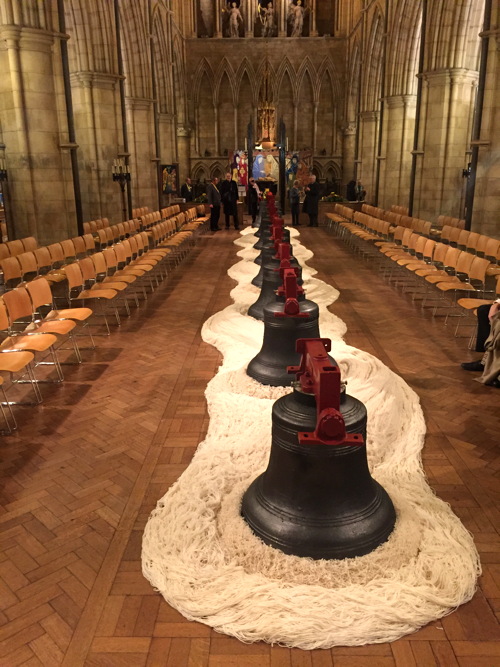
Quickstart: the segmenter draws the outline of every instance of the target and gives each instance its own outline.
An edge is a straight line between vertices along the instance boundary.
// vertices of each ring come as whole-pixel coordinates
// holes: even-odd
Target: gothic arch
[[[280,92],[282,88],[285,77],[286,75],[290,82],[292,88],[293,96],[293,102],[295,106],[297,99],[297,77],[294,69],[287,57],[285,57],[281,64],[276,76],[277,94],[277,99],[280,100]]]
[[[224,56],[221,61],[216,74],[214,96],[218,104],[220,96],[220,86],[225,74],[230,87],[231,95],[234,107],[236,104],[237,99],[236,94],[236,77],[232,66],[228,58]]]
[[[273,67],[266,57],[260,64],[258,69],[256,73],[256,81],[261,82],[258,86],[257,96],[259,95],[261,86],[266,77],[266,74],[269,73],[269,81],[271,85],[273,100],[276,100],[279,90],[277,84],[277,79],[275,71]]]
[[[318,101],[319,89],[317,73],[315,68],[308,55],[302,62],[297,73],[297,90],[299,94],[304,82],[305,76],[308,75],[312,87],[314,104],[317,105]]]
[[[207,97],[209,92],[202,87],[203,77],[206,76],[210,84],[210,89],[212,92],[212,102],[215,107],[215,77],[209,62],[206,58],[203,58],[199,64],[194,77],[194,105],[199,107],[201,95],[206,95]]]
[[[236,81],[236,99],[239,100],[240,96],[240,90],[244,76],[247,75],[252,89],[252,96],[253,106],[256,106],[258,102],[258,87],[254,70],[251,64],[247,58],[244,58],[237,69],[235,77]]]

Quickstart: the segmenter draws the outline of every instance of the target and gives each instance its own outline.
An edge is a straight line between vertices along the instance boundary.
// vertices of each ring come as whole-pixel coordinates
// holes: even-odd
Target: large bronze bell
[[[279,268],[279,263],[278,248],[281,243],[288,244],[290,249],[289,252],[291,263],[295,266],[299,266],[298,261],[293,255],[293,248],[290,242],[289,230],[283,230],[283,239],[280,241],[276,241],[273,246],[265,247],[262,249],[260,254],[254,261],[255,263],[260,264],[260,268],[259,272],[252,281],[252,284],[258,287],[262,287],[263,275],[263,268],[264,264],[268,264],[275,262],[277,268]]]
[[[258,354],[251,360],[247,368],[247,374],[261,384],[273,386],[290,386],[295,378],[288,372],[288,367],[299,365],[301,358],[301,353],[297,352],[296,345],[298,339],[313,338],[319,338],[319,309],[316,303],[304,298],[304,291],[297,283],[296,271],[292,269],[284,269],[280,271],[283,281],[283,286],[278,290],[277,297],[284,297],[283,303],[278,300],[272,303],[268,303],[263,309],[264,325],[264,334],[262,347]]]
[[[297,281],[299,285],[303,285],[300,266],[295,258],[289,259],[289,244],[280,244],[280,263],[277,267],[274,262],[263,264],[263,278],[261,290],[258,298],[252,306],[248,309],[248,314],[257,319],[264,320],[264,308],[267,304],[276,302],[277,298],[277,290],[281,287],[282,281],[280,273],[280,269],[291,268],[297,269]]]
[[[272,413],[272,444],[267,470],[254,480],[243,496],[241,513],[255,534],[266,543],[288,554],[317,559],[342,559],[368,554],[388,539],[394,527],[396,516],[392,501],[382,486],[371,477],[368,467],[365,442],[366,412],[364,405],[352,397],[345,396],[343,404],[340,398],[340,370],[330,363],[326,353],[331,347],[329,339],[299,340],[296,348],[303,354],[300,369],[295,368],[299,381],[293,393],[275,401]]]

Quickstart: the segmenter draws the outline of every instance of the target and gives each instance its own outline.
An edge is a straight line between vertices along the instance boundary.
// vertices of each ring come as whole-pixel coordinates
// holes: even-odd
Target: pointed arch
[[[379,99],[381,95],[382,65],[382,54],[384,34],[384,19],[379,7],[377,6],[373,15],[369,33],[369,37],[365,57],[366,65],[364,71],[364,78],[367,85],[364,86],[364,91],[362,109],[371,111],[377,109],[379,105]]]
[[[207,59],[203,58],[200,62],[195,73],[193,86],[194,94],[194,102],[196,107],[199,106],[202,95],[208,97],[210,91],[212,91],[212,105],[215,106],[215,77],[212,69]],[[202,81],[205,76],[209,85],[208,89],[202,85]]]
[[[217,70],[215,78],[215,85],[214,96],[217,101],[220,99],[221,91],[221,83],[224,77],[226,78],[232,100],[233,106],[235,106],[237,98],[236,95],[236,79],[234,70],[232,65],[228,58],[224,56],[221,61]]]

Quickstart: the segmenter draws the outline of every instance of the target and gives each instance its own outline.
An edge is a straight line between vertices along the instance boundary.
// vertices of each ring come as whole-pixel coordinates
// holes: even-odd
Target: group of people
[[[319,202],[321,195],[321,187],[317,180],[316,175],[312,174],[309,178],[309,184],[304,188],[305,194],[302,211],[309,216],[309,227],[318,227],[318,222]],[[300,208],[301,186],[300,181],[295,180],[288,193],[291,210],[292,220],[292,226],[300,226]]]
[[[214,232],[220,231],[219,222],[221,207],[223,207],[225,218],[225,225],[226,229],[230,229],[230,219],[233,218],[234,229],[238,231],[239,227],[237,208],[238,196],[238,187],[229,171],[220,185],[218,177],[214,177],[207,185],[207,200],[211,211],[210,224],[210,230]]]
[[[211,231],[220,231],[219,221],[222,208],[225,216],[225,228],[230,229],[231,218],[233,218],[234,229],[239,229],[237,206],[239,193],[237,184],[231,173],[227,172],[224,180],[220,184],[218,176],[213,178],[208,182],[206,189],[207,201],[211,211],[210,226]],[[309,178],[309,182],[304,189],[305,195],[302,212],[309,214],[309,227],[318,227],[318,218],[319,202],[321,195],[321,187],[317,180],[316,175],[312,174]],[[252,225],[255,225],[262,194],[253,175],[248,182],[247,198],[249,214],[252,218]],[[288,193],[293,226],[300,226],[300,202],[302,189],[300,181],[295,180]],[[192,181],[188,176],[181,188],[181,195],[187,203],[193,201],[194,195]]]

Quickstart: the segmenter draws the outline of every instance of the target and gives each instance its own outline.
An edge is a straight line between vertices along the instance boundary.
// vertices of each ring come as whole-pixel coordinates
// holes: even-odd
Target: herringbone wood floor
[[[18,414],[23,425],[17,435],[1,439],[0,664],[10,667],[17,665],[216,667],[236,666],[281,667],[397,667],[427,666],[494,667],[500,664],[500,513],[499,454],[500,392],[472,383],[472,377],[458,368],[459,362],[470,357],[463,339],[457,340],[386,283],[321,229],[302,230],[302,241],[316,253],[312,262],[322,278],[341,289],[341,300],[332,308],[348,325],[347,342],[372,353],[405,378],[421,397],[429,429],[423,457],[431,485],[453,508],[474,535],[482,560],[484,572],[475,599],[449,616],[396,643],[308,652],[259,644],[246,645],[187,620],[168,606],[140,574],[141,533],[151,509],[189,462],[208,425],[203,392],[219,363],[218,353],[200,340],[200,326],[206,318],[228,304],[232,283],[225,271],[235,260],[234,231],[205,237],[191,256],[139,311],[109,338],[100,338],[96,352],[87,351],[82,367],[65,367],[66,384],[45,391],[46,400],[42,408]]]

